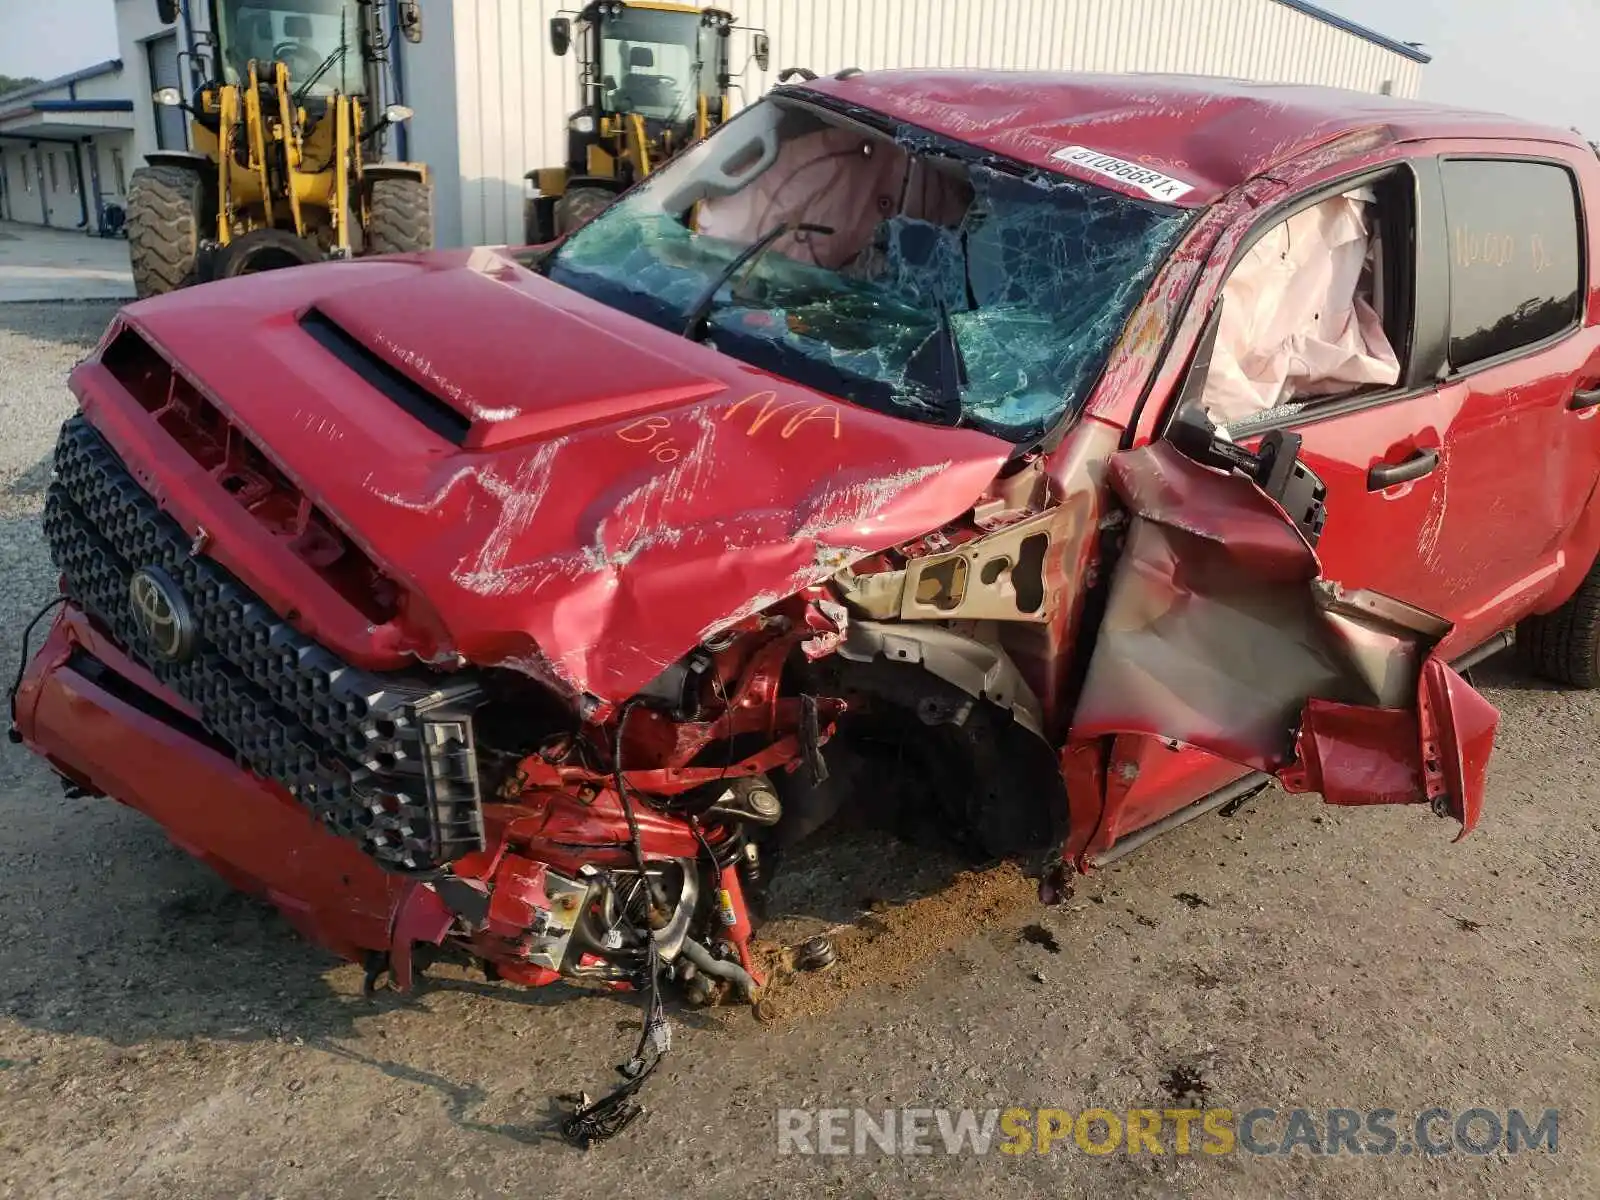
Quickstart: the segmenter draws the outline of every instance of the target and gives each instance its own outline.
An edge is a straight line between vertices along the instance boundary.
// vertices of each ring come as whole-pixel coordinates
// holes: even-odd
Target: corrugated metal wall
[[[800,65],[825,73],[848,67],[980,66],[989,68],[1183,72],[1330,85],[1414,97],[1420,85],[1420,63],[1274,0],[726,0],[743,24],[765,28],[772,39],[772,72],[766,76],[750,62],[742,80],[746,102],[766,91],[781,68]],[[454,228],[455,196],[441,203],[440,242],[473,244],[520,241],[525,171],[559,163],[564,150],[564,120],[577,101],[576,56],[554,59],[547,45],[547,20],[566,4],[553,0],[451,0],[459,154],[459,228]],[[441,189],[452,185],[442,140],[438,148],[420,143],[414,150],[437,168]],[[411,76],[407,88],[415,107],[426,107],[429,91],[447,81]],[[735,68],[746,59],[746,35],[735,33]],[[430,40],[442,14],[430,16]]]

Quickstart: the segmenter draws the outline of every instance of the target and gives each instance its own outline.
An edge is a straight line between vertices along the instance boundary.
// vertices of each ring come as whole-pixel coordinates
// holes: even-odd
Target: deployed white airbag
[[[905,151],[898,145],[843,128],[827,128],[785,141],[775,163],[737,193],[704,200],[698,214],[697,229],[701,234],[747,244],[779,222],[815,224],[835,230],[831,235],[798,230],[773,242],[776,253],[834,270],[846,265],[867,249],[880,224],[895,213],[952,226],[960,221],[971,195],[957,177],[941,175],[918,162],[913,168]]]
[[[1399,380],[1400,365],[1380,320],[1361,284],[1371,242],[1367,222],[1367,193],[1357,191],[1331,198],[1294,215],[1268,232],[1249,250],[1224,287],[1222,311],[1203,403],[1210,419],[1223,426],[1291,401],[1347,393],[1364,387],[1393,385]]]

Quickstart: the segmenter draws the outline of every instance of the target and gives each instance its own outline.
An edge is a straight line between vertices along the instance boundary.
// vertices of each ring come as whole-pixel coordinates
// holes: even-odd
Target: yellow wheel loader
[[[135,288],[140,297],[164,293],[189,284],[327,259],[428,249],[433,245],[432,181],[423,163],[380,163],[385,130],[412,114],[400,104],[378,109],[389,40],[384,27],[385,0],[207,0],[210,30],[197,33],[195,59],[205,77],[192,100],[172,86],[154,93],[155,103],[179,107],[189,114],[193,151],[156,151],[134,174],[129,187],[128,233]],[[420,10],[413,0],[398,6],[397,28],[410,41],[421,40]],[[177,19],[181,0],[156,0],[159,17],[168,24]]]
[[[731,111],[730,36],[739,27],[728,11],[653,0],[594,0],[580,10],[550,20],[551,50],[560,57],[577,45],[582,106],[568,116],[566,163],[527,173],[537,192],[525,206],[527,242],[545,242],[585,223],[637,180],[726,120]],[[764,72],[770,63],[769,39],[763,31],[751,30],[751,56]]]

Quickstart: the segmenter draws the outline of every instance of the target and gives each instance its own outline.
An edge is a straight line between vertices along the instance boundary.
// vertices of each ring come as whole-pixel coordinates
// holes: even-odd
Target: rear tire
[[[365,253],[374,255],[418,252],[432,249],[434,242],[433,198],[431,185],[421,179],[400,176],[376,179],[371,185],[369,204],[370,214],[365,243]]]
[[[199,171],[168,164],[141,167],[134,172],[129,185],[127,223],[132,273],[137,297],[142,298],[164,294],[196,282],[202,224],[205,218],[205,182]]]
[[[613,202],[617,194],[603,188],[593,187],[577,187],[565,191],[556,201],[554,211],[555,232],[558,236],[567,234],[585,225]]]
[[[1553,612],[1524,620],[1519,635],[1529,662],[1536,673],[1555,682],[1586,689],[1600,688],[1600,563],[1597,563],[1571,598]]]
[[[317,245],[286,230],[264,228],[250,231],[231,241],[217,256],[210,278],[219,280],[322,261],[324,254]]]

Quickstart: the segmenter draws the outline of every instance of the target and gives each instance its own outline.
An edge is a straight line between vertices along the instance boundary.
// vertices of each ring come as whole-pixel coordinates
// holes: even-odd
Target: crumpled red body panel
[[[1419,694],[1419,709],[1423,714],[1425,766],[1431,772],[1434,763],[1442,773],[1443,793],[1450,798],[1452,813],[1462,824],[1461,837],[1475,828],[1482,810],[1489,762],[1499,721],[1498,711],[1451,667],[1435,659],[1425,663]]]
[[[412,644],[418,657],[511,666],[566,690],[616,701],[633,694],[708,635],[826,577],[849,561],[935,530],[972,506],[1011,449],[997,438],[870,411],[771,375],[549,283],[499,251],[480,250],[320,266],[165,296],[129,307],[122,315],[235,423],[394,580],[425,599],[443,632],[443,645]],[[256,586],[282,555],[269,533],[238,524],[236,501],[202,473],[176,471],[169,460],[181,458],[100,364],[91,361],[73,380],[89,416],[131,465],[166,483],[162,503],[190,532],[230,519],[226,566]],[[316,310],[377,359],[468,419],[459,445],[425,427],[300,328],[307,310]],[[292,598],[307,631],[354,661],[379,664],[331,598],[305,587]]]
[[[1206,541],[1206,552],[1217,562],[1249,573],[1252,582],[1306,582],[1319,576],[1321,567],[1314,551],[1289,520],[1282,508],[1250,480],[1207,468],[1186,457],[1170,443],[1163,441],[1113,455],[1107,465],[1107,481],[1117,498],[1131,514]]]
[[[1249,480],[1202,467],[1163,442],[1113,456],[1107,478],[1133,517],[1070,732],[1075,740],[1138,733],[1178,741],[1278,777],[1290,791],[1317,791],[1334,804],[1430,803],[1461,821],[1464,833],[1477,822],[1497,717],[1494,708],[1434,654],[1449,623],[1370,593],[1344,593],[1319,582],[1321,568],[1314,551],[1276,503]]]
[[[1409,804],[1426,802],[1427,794],[1417,758],[1420,736],[1417,714],[1407,710],[1356,706],[1312,699],[1308,702],[1297,742],[1297,762],[1279,771],[1277,776],[1288,792],[1319,792],[1327,803],[1336,805]]]

